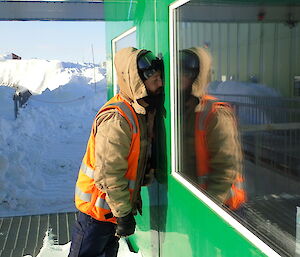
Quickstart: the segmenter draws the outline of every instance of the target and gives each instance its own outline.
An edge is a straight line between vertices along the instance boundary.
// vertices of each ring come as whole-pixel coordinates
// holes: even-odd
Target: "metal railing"
[[[220,99],[231,103],[236,113],[237,118],[239,122],[242,141],[245,158],[260,166],[267,168],[286,174],[300,178],[300,99],[276,97],[260,96],[230,95],[214,95]]]

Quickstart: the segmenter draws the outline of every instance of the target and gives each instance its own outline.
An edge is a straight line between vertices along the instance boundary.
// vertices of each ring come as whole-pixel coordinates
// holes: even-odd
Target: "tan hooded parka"
[[[137,101],[147,95],[146,87],[138,75],[137,64],[137,56],[141,50],[130,47],[123,49],[116,53],[115,59],[115,63],[120,91],[119,96],[131,106],[137,115],[140,132],[140,151],[138,163],[137,174],[134,188],[131,199],[129,189],[129,182],[125,175],[128,168],[128,157],[131,149],[132,137],[132,131],[128,122],[120,113],[117,109],[110,109],[102,111],[97,115],[92,128],[94,132],[95,169],[93,178],[95,186],[105,194],[105,200],[109,207],[114,217],[123,217],[131,212],[136,213],[136,208],[141,208],[140,193],[140,189],[144,175],[145,169],[150,152],[149,147],[152,134],[154,114],[146,112],[146,109]],[[107,221],[115,222],[115,219],[108,219]]]
[[[220,105],[208,121],[206,132],[206,142],[209,155],[209,167],[210,171],[207,178],[207,192],[223,204],[228,197],[232,186],[238,174],[242,175],[242,154],[240,140],[235,116],[232,109],[225,106]],[[196,164],[196,153],[187,149],[195,149],[195,112],[201,112],[204,107],[204,99],[207,94],[207,89],[211,79],[212,58],[208,51],[202,48],[195,47],[188,49],[198,56],[200,65],[199,75],[192,84],[192,97],[187,101],[185,109],[185,118],[184,122],[185,140],[183,153],[186,167],[190,167],[187,174],[192,180],[197,181]]]

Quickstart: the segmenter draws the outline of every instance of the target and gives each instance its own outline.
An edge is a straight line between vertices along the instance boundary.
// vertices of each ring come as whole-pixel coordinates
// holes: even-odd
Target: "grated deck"
[[[55,243],[62,245],[71,241],[71,233],[73,224],[76,219],[76,212],[70,212],[68,213],[60,213],[28,216],[14,217],[0,218],[0,257],[22,257],[26,255],[37,256],[43,245],[43,241],[46,231],[51,229],[54,236]]]

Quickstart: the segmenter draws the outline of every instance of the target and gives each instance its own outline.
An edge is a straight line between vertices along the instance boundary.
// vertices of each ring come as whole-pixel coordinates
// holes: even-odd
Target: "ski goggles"
[[[192,52],[188,50],[183,50],[179,52],[179,63],[181,71],[183,74],[191,79],[195,79],[198,75],[199,71],[199,60],[197,56]]]
[[[157,71],[162,70],[162,64],[163,66],[162,60],[161,60],[155,56],[152,52],[148,51],[145,54],[141,53],[141,55],[138,59],[137,64],[140,76],[141,76],[143,80],[147,80],[148,79],[156,73]]]

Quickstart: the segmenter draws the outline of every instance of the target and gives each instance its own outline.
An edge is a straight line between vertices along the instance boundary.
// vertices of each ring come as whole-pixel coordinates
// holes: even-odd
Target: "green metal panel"
[[[143,256],[177,257],[188,256],[231,256],[243,257],[250,256],[264,256],[264,254],[253,245],[237,231],[211,210],[171,175],[171,169],[170,158],[171,154],[170,86],[170,63],[169,39],[168,8],[172,1],[168,0],[155,1],[134,1],[134,9],[131,1],[123,1],[122,7],[117,18],[121,23],[116,21],[116,12],[112,4],[105,2],[105,17],[107,21],[107,40],[108,66],[112,65],[109,59],[111,55],[111,40],[132,26],[137,26],[137,40],[139,48],[148,48],[157,54],[161,53],[164,59],[165,67],[165,91],[166,95],[165,102],[166,115],[157,124],[158,128],[157,143],[159,150],[157,155],[160,171],[157,175],[157,181],[152,186],[142,189],[143,207],[143,216],[136,216],[138,227],[135,235],[130,238],[132,245],[142,251]],[[247,55],[247,32],[240,35],[239,41],[243,43],[239,49],[240,65],[247,66],[242,61]],[[222,55],[222,65],[226,66],[229,62],[226,54],[218,52],[219,46],[213,45],[214,55]],[[108,74],[109,96],[112,96],[112,82],[111,73],[112,67],[108,67]],[[214,29],[212,35],[215,43],[218,36],[227,40],[227,36]],[[129,9],[135,12],[128,16]],[[250,60],[255,64],[258,60]],[[214,28],[221,25],[214,24]],[[257,47],[252,51],[258,51]]]
[[[221,57],[220,62],[221,62],[221,66],[222,74],[220,75],[226,75],[227,77],[228,71],[228,24],[224,23],[225,24],[220,24],[220,42],[222,42],[221,47],[222,48],[219,48],[220,53],[219,56]]]
[[[221,42],[219,38],[219,29],[220,25],[218,23],[214,23],[212,25],[211,24],[213,32],[212,35],[213,40],[212,41],[212,57],[214,61],[213,65],[214,69],[214,75],[213,80],[220,80],[221,78],[221,73],[220,75],[221,70],[220,61],[220,56],[219,58],[220,53],[219,49],[220,43]]]
[[[261,76],[262,82],[263,84],[268,85],[272,85],[274,88],[274,79],[273,81],[274,75],[274,66],[275,62],[274,58],[275,44],[274,40],[275,30],[275,25],[273,24],[264,24],[263,26],[263,30],[264,32],[262,42],[263,54],[262,59],[263,57],[262,77]]]
[[[237,69],[238,62],[237,61],[238,44],[237,41],[238,29],[238,25],[236,24],[229,24],[229,29],[228,33],[229,37],[229,46],[228,50],[229,58],[228,62],[229,72],[228,76],[233,76],[233,80],[234,78],[236,80],[238,72]]]
[[[294,75],[299,75],[300,73],[300,51],[298,50],[296,51],[295,52],[294,59],[296,70],[294,71]],[[299,25],[296,29],[296,36],[295,45],[300,45],[300,27]]]
[[[106,50],[107,60],[106,58],[107,64],[107,93],[109,99],[113,96],[113,76],[112,43],[112,39],[113,39],[120,35],[134,26],[133,18],[135,14],[136,1],[132,2],[128,1],[106,1],[104,7],[105,18],[106,24]]]
[[[169,194],[173,193],[175,196],[169,198],[167,221],[167,228],[164,236],[160,236],[164,242],[161,256],[244,256],[264,256],[261,252],[251,245],[234,230],[195,197],[186,189],[184,188],[173,179],[171,179],[169,185]],[[184,254],[186,250],[192,254]]]
[[[260,45],[261,37],[260,39],[261,31],[261,25],[259,24],[250,24],[249,27],[249,36],[248,41],[249,39],[248,52],[248,59],[247,57],[248,65],[248,78],[251,77],[255,77],[259,79],[260,79]]]
[[[240,24],[239,29],[239,39],[238,37],[239,43],[239,48],[238,52],[239,60],[238,58],[239,68],[239,80],[243,81],[247,81],[248,79],[248,54],[249,56],[248,49],[248,45],[249,25],[247,24]]]
[[[291,91],[289,90],[293,89],[290,87],[291,82],[289,78],[290,78],[291,63],[290,62],[292,53],[291,50],[291,39],[290,35],[291,31],[288,27],[283,24],[279,24],[278,27],[278,63],[279,63],[278,72],[280,74],[278,77],[278,87],[283,94],[285,96],[289,96],[291,95]]]

